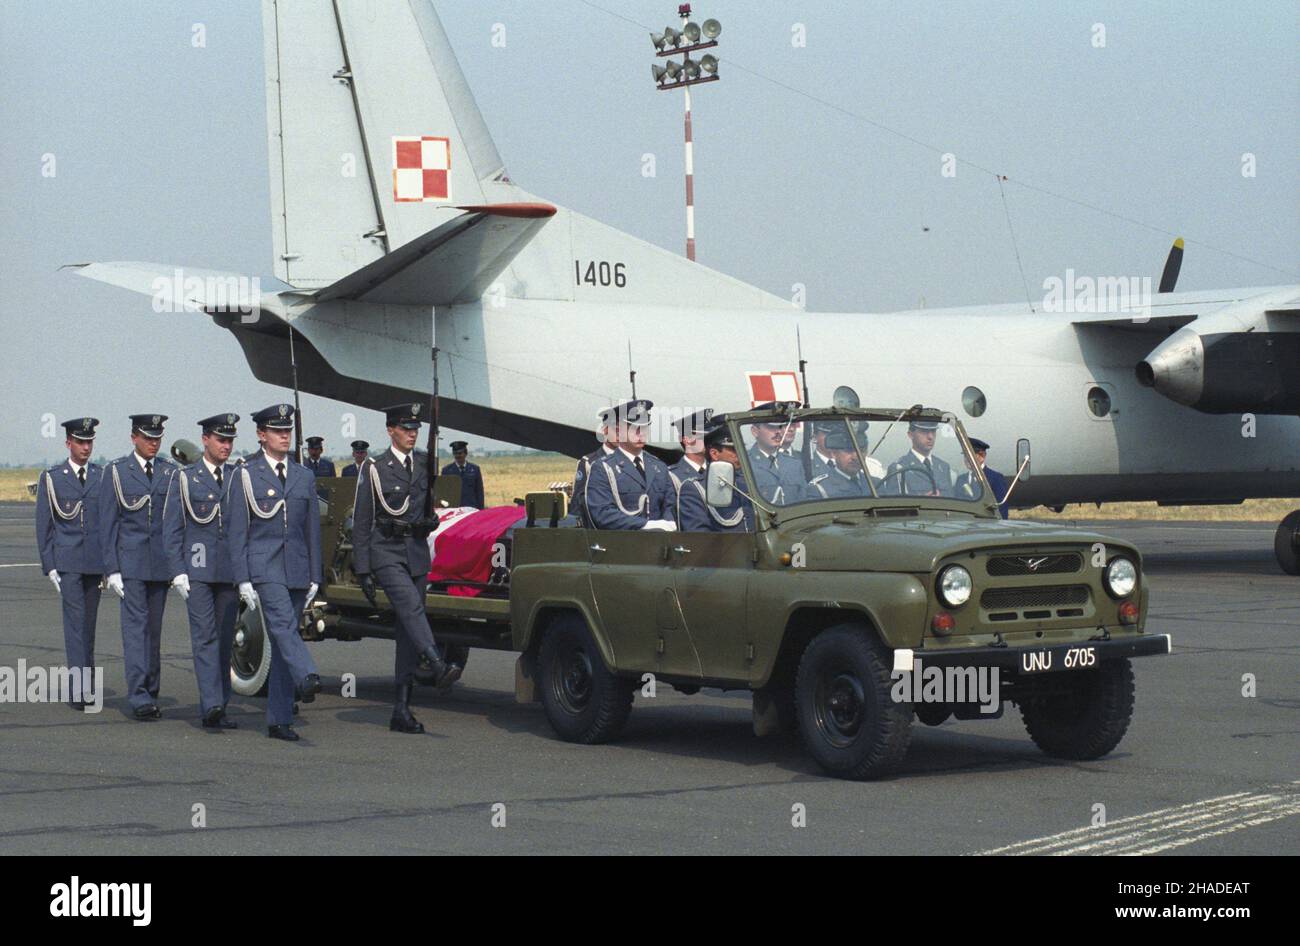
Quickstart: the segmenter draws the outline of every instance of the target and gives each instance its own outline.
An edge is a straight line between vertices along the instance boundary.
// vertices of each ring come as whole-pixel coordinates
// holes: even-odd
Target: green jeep
[[[734,508],[737,494],[748,498],[748,530],[731,532],[608,531],[582,527],[567,515],[562,492],[530,493],[525,517],[500,539],[507,565],[471,591],[430,586],[428,616],[438,639],[454,646],[515,650],[517,699],[540,702],[556,734],[568,741],[597,744],[617,737],[639,691],[645,699],[664,683],[689,694],[705,687],[752,690],[755,732],[797,731],[810,755],[831,775],[856,779],[877,778],[898,766],[907,751],[914,717],[929,726],[957,719],[997,718],[1006,700],[1018,705],[1030,737],[1046,754],[1066,759],[1093,759],[1114,750],[1128,728],[1135,696],[1130,657],[1169,653],[1169,636],[1144,634],[1147,594],[1137,549],[1105,536],[1025,521],[1005,522],[959,421],[933,410],[808,409],[781,405],[726,416],[737,461],[711,463],[702,487],[712,508]],[[392,618],[368,606],[347,564],[351,481],[321,481],[332,492],[323,530],[328,581],[302,621],[307,639],[392,637]],[[252,664],[248,644],[259,632],[244,625],[241,640],[245,669]]]

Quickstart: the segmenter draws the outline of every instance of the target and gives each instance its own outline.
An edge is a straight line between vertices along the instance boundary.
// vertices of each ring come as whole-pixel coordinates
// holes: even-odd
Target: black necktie
[[[404,461],[404,466],[409,478],[412,473],[412,463],[411,456],[408,454]]]
[[[223,486],[223,471],[221,467],[217,467],[214,472],[215,472],[215,477],[220,490]]]
[[[634,465],[638,472],[644,479],[644,467],[642,459],[639,455],[634,460]]]
[[[83,467],[78,470],[78,478],[81,486],[84,488],[86,480],[85,468]]]
[[[153,474],[153,466],[152,461],[146,461],[145,468],[146,475],[149,480],[152,480]]]
[[[276,465],[276,473],[282,484],[286,483],[285,464],[279,461]]]
[[[923,464],[927,471],[930,472],[932,471],[932,466],[930,457],[927,456],[924,460]]]

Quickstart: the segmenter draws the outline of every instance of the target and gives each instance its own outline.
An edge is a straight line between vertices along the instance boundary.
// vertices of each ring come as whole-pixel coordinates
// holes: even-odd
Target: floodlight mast
[[[706,19],[701,27],[690,20],[691,10],[690,3],[678,5],[678,14],[682,22],[682,28],[677,30],[670,26],[662,33],[651,33],[651,39],[658,56],[684,55],[681,66],[670,59],[664,68],[652,64],[652,78],[660,90],[682,88],[684,95],[684,119],[686,194],[686,256],[693,262],[696,258],[694,223],[693,146],[691,104],[689,86],[719,80],[717,56],[707,55],[697,61],[690,58],[691,52],[716,46],[722,25],[715,19]]]

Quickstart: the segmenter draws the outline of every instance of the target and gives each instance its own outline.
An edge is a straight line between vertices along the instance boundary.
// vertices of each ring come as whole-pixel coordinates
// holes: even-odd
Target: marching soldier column
[[[251,609],[261,608],[272,653],[267,712],[269,737],[295,742],[300,738],[292,727],[294,699],[310,704],[322,687],[316,666],[299,632],[299,616],[318,590],[323,578],[320,542],[320,521],[314,474],[288,456],[295,415],[292,405],[277,403],[252,415],[263,451],[247,458],[238,470],[230,490],[228,536],[232,574],[240,596]]]
[[[204,456],[198,461],[182,468],[173,478],[165,505],[164,530],[168,558],[173,576],[172,584],[186,601],[196,681],[199,692],[203,727],[214,730],[235,729],[237,724],[225,716],[231,693],[230,664],[239,600],[232,573],[228,536],[230,512],[228,499],[238,466],[227,462],[233,447],[239,415],[227,413],[200,420]]]
[[[390,730],[403,733],[419,734],[425,730],[409,709],[413,682],[432,683],[443,689],[459,678],[464,667],[447,661],[435,641],[425,611],[425,596],[431,562],[428,538],[437,521],[424,519],[429,482],[427,453],[415,449],[421,425],[421,403],[405,403],[384,409],[391,447],[361,464],[355,497],[352,534],[353,569],[370,604],[377,608],[376,585],[384,591],[397,619],[395,662],[395,698]]]
[[[101,468],[90,462],[98,420],[89,416],[63,422],[70,459],[45,471],[39,479],[35,513],[37,540],[42,571],[51,581],[61,597],[67,667],[80,670],[82,692],[74,693],[70,706],[79,711],[84,709],[90,672],[94,666],[96,620],[101,594],[100,584],[104,568],[99,535],[98,510]]]
[[[121,598],[121,628],[128,699],[135,719],[143,721],[161,718],[159,706],[161,629],[167,594],[173,575],[167,560],[163,530],[166,496],[178,467],[168,457],[158,455],[166,414],[131,414],[133,452],[110,463],[101,478],[99,499],[100,533],[108,588]]]

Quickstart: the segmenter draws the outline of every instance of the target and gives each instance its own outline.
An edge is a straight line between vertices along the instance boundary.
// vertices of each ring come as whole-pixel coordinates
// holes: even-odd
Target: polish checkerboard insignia
[[[394,198],[395,202],[438,202],[450,200],[450,143],[448,137],[422,136],[393,136],[393,178]]]
[[[771,371],[769,372],[746,372],[751,399],[751,408],[768,402],[792,402],[803,403],[802,391],[796,371]]]

